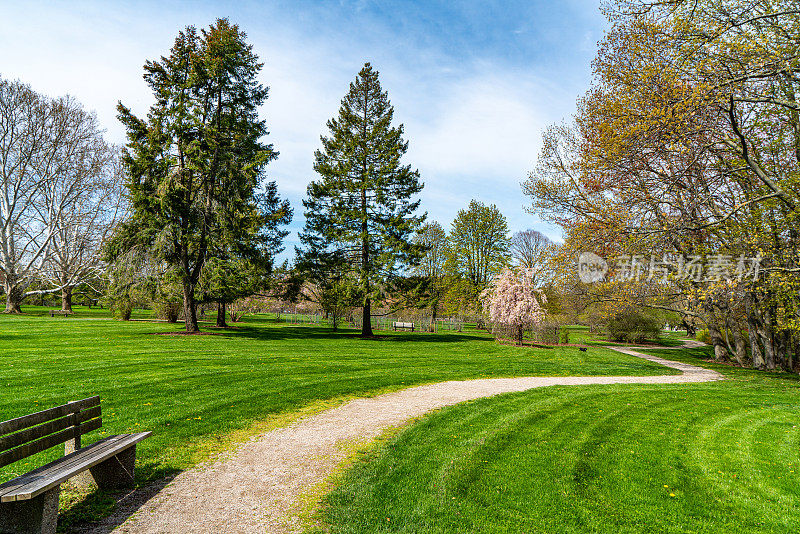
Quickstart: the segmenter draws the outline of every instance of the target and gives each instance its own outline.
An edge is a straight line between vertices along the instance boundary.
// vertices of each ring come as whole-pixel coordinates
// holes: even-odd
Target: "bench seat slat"
[[[149,436],[152,432],[144,432],[135,434],[126,434],[105,438],[66,456],[21,476],[0,486],[0,502],[31,499],[71,478],[76,475],[118,454]]]
[[[24,485],[20,486],[14,491],[6,493],[0,500],[10,499],[13,494],[15,500],[31,499],[70,478],[116,455],[149,436],[150,432],[134,434],[126,434],[110,437],[114,439],[101,440],[82,449],[42,467],[41,471],[35,470],[22,476],[28,478]],[[33,472],[37,474],[33,477],[27,477]]]
[[[100,405],[100,396],[96,396],[59,406],[24,416],[5,421],[0,423],[0,435],[6,434],[30,427],[36,425],[85,409]]]
[[[4,496],[11,495],[17,490],[30,482],[30,476],[34,477],[44,472],[55,463],[67,467],[82,461],[88,456],[96,452],[101,452],[101,445],[111,447],[117,441],[121,440],[124,436],[113,436],[100,440],[69,455],[33,470],[7,482],[0,485],[0,502],[14,501],[14,497],[3,499]]]
[[[105,450],[113,448],[118,442],[126,438],[128,434],[110,436],[97,441],[72,453],[31,471],[1,485],[0,486],[0,502],[15,501],[14,493],[18,490],[32,481],[31,477],[40,479],[52,466],[57,466],[65,469],[69,469],[84,462],[88,458],[95,454],[103,454]]]
[[[15,484],[7,489],[0,490],[0,502],[30,499],[47,490],[105,460],[127,448],[125,441],[130,435],[125,434],[107,438],[94,443],[73,453],[23,475],[14,480]]]

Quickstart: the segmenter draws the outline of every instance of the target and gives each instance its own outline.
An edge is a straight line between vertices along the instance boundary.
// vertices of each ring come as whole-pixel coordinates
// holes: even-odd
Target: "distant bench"
[[[49,313],[51,318],[57,315],[59,315],[65,317],[69,316],[73,314],[73,312],[64,310],[50,310]]]
[[[409,330],[414,331],[414,323],[408,322],[393,322],[392,326],[395,332],[399,329],[404,330]]]
[[[133,485],[136,444],[149,436],[150,432],[109,436],[81,449],[81,436],[102,426],[100,396],[95,396],[6,421],[0,423],[0,468],[8,465],[65,442],[65,456],[0,485],[0,533],[56,533],[60,484],[88,470],[92,480],[101,490]]]

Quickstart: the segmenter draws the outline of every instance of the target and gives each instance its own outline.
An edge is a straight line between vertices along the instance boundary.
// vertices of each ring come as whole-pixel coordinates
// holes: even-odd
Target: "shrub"
[[[615,341],[635,343],[650,339],[657,339],[660,333],[660,325],[658,321],[652,317],[636,311],[617,313],[610,321],[607,328],[610,338]]]
[[[113,317],[119,320],[127,321],[130,320],[133,308],[133,302],[128,298],[123,297],[113,300],[110,306]]]
[[[569,343],[570,333],[568,327],[553,320],[547,320],[542,323],[534,326],[532,330],[534,339],[539,343],[548,345],[563,344]]]
[[[707,344],[711,344],[711,340],[709,330],[706,328],[702,328],[704,329],[699,330],[695,336],[696,340],[703,342]]]
[[[161,299],[154,300],[152,304],[153,310],[157,318],[167,321],[169,323],[176,323],[180,316],[182,311],[182,301],[173,300],[164,298],[159,298]]]
[[[559,329],[559,333],[558,340],[559,344],[568,344],[569,342],[569,328],[566,326],[561,326]]]

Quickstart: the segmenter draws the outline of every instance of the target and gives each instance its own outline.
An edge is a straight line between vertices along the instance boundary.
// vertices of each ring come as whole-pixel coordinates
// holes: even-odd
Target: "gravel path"
[[[134,534],[191,533],[290,533],[297,525],[296,513],[303,508],[299,497],[323,483],[346,456],[343,444],[373,439],[385,430],[436,409],[473,399],[545,386],[626,383],[666,384],[720,380],[722,376],[714,371],[643,354],[630,348],[612,347],[618,351],[683,371],[681,375],[652,376],[532,377],[451,381],[415,387],[371,398],[358,399],[301,420],[287,427],[270,431],[240,446],[236,451],[208,464],[182,472],[151,498],[133,495],[129,502],[122,501],[116,513],[94,529],[95,533],[107,532],[119,524],[117,532]],[[695,347],[703,344],[687,340],[685,347]],[[124,520],[138,506],[138,513]]]

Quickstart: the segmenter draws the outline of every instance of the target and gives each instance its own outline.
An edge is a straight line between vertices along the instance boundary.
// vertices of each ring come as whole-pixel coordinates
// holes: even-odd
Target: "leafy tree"
[[[353,274],[341,265],[340,268],[328,269],[325,278],[319,281],[316,288],[318,295],[318,303],[327,317],[331,320],[333,330],[337,332],[340,320],[355,307],[360,304],[357,280],[353,279]]]
[[[304,201],[306,224],[300,238],[305,248],[301,253],[305,265],[316,265],[318,269],[337,268],[344,264],[355,275],[363,315],[362,336],[371,336],[371,302],[379,296],[382,284],[417,259],[421,247],[412,242],[413,234],[426,216],[414,215],[420,203],[414,198],[422,189],[418,171],[400,163],[409,143],[402,138],[403,126],[392,126],[393,109],[378,80],[378,73],[366,62],[344,97],[337,117],[328,121],[329,136],[321,137],[322,148],[316,151],[314,168],[321,178],[308,186],[307,197]]]
[[[291,273],[287,278],[283,299],[289,302],[304,300],[316,304],[322,311],[327,319],[331,321],[333,330],[337,331],[342,317],[349,313],[362,302],[359,293],[358,279],[343,255],[336,253],[331,253],[321,257],[314,255],[304,254],[297,249],[297,261]],[[295,295],[292,290],[296,287],[300,287]]]
[[[612,317],[609,323],[608,328],[609,337],[615,341],[634,343],[657,339],[660,333],[660,324],[654,317],[649,314],[634,310],[629,310],[617,314]]]
[[[277,156],[271,145],[261,142],[267,131],[266,123],[258,117],[258,107],[267,99],[267,89],[256,80],[262,66],[239,28],[220,18],[211,27],[198,33],[194,27],[188,27],[178,35],[168,56],[145,63],[145,78],[156,99],[146,119],[137,118],[122,103],[118,107],[120,119],[127,128],[128,142],[124,157],[133,214],[122,231],[122,240],[128,247],[138,244],[149,245],[155,254],[180,271],[186,332],[198,332],[195,291],[205,262],[210,257],[229,257],[237,243],[248,243],[258,230],[261,219],[256,192],[262,181],[264,167]]]
[[[761,0],[750,2],[617,0],[609,3],[610,29],[593,64],[595,82],[580,103],[575,125],[555,126],[546,132],[539,164],[523,187],[534,199],[534,209],[563,226],[581,246],[605,256],[626,254],[699,256],[762,257],[762,277],[728,286],[682,279],[674,271],[667,283],[650,285],[645,292],[634,291],[640,304],[680,312],[687,327],[698,320],[707,324],[717,358],[722,359],[731,351],[739,362],[746,359],[745,329],[748,334],[753,367],[792,369],[800,351],[800,307],[796,298],[800,285],[799,181],[800,139],[796,50],[800,13],[795,6]],[[730,328],[735,348],[722,335]],[[617,293],[627,299],[628,290]]]
[[[433,222],[423,225],[414,241],[423,247],[425,251],[419,263],[414,269],[415,274],[425,279],[426,283],[427,304],[431,309],[433,325],[435,324],[440,303],[446,289],[445,274],[448,241],[445,231],[438,222]]]
[[[226,317],[227,309],[229,304],[241,298],[250,296],[263,290],[269,285],[269,273],[253,262],[241,259],[229,259],[209,258],[204,267],[198,286],[203,302],[215,302],[217,306],[216,327],[227,327]]]
[[[141,247],[133,247],[125,251],[116,250],[108,253],[107,259],[113,257],[113,261],[109,261],[106,273],[108,280],[103,298],[115,317],[122,320],[129,320],[134,307],[152,303],[156,279],[161,279],[165,273],[154,264],[152,256]],[[110,248],[120,243],[118,240],[113,240],[106,246]]]
[[[509,253],[508,224],[506,219],[495,205],[486,205],[476,200],[472,200],[467,208],[459,211],[453,223],[449,238],[449,253],[453,259],[451,265],[455,272],[470,281],[478,292],[483,291],[494,276],[500,273],[509,263],[510,257]]]
[[[141,281],[141,286],[146,289],[150,296],[150,304],[157,318],[165,320],[169,323],[176,323],[179,319],[182,308],[181,287],[179,271],[174,267],[158,273],[154,276],[149,276]]]

